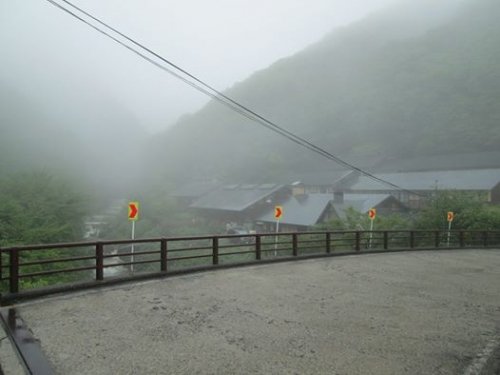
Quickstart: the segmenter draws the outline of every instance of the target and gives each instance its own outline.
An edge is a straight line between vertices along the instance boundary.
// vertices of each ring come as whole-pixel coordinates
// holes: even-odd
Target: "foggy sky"
[[[398,0],[220,0],[213,2],[197,0],[170,1],[156,0],[75,0],[74,3],[139,41],[214,86],[222,90],[248,77],[254,71],[265,68],[279,59],[297,52],[337,27],[346,25]],[[0,84],[4,83],[29,97],[54,114],[64,110],[67,103],[90,111],[97,100],[113,101],[149,131],[158,131],[173,123],[182,114],[195,111],[208,101],[206,97],[151,65],[43,0],[0,0]]]

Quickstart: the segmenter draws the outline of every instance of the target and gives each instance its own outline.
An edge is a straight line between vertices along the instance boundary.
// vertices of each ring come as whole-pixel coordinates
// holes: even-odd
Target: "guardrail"
[[[50,244],[12,247],[0,249],[0,281],[1,303],[18,299],[130,280],[155,277],[222,267],[316,257],[372,252],[403,251],[412,249],[473,248],[500,247],[500,231],[331,231],[317,232],[277,233],[166,238]]]

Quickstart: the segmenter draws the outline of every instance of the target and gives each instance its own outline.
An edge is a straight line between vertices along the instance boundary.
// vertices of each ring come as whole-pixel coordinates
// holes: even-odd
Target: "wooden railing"
[[[16,299],[81,288],[87,288],[116,282],[232,266],[306,258],[347,254],[428,249],[475,248],[500,247],[500,231],[332,231],[324,232],[276,233],[166,238],[50,244],[12,247],[0,249],[0,270],[1,302],[8,302]]]

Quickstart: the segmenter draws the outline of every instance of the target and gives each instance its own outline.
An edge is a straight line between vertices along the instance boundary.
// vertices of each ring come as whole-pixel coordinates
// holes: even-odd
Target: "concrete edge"
[[[20,364],[24,369],[26,373],[34,375],[52,375],[54,372],[52,365],[43,352],[38,340],[35,339],[25,322],[22,319],[15,308],[0,310],[0,318],[3,327],[18,357]]]
[[[8,332],[6,324],[0,314],[0,359],[0,374],[15,374],[13,375],[22,374],[26,374],[27,370],[25,367],[21,357],[13,341],[11,336]]]
[[[405,252],[424,252],[435,251],[440,252],[454,250],[498,250],[499,248],[453,248],[442,248],[438,249],[434,248],[410,248],[383,250],[359,251],[335,253],[335,252],[293,256],[244,262],[199,266],[178,270],[148,273],[131,276],[113,278],[101,281],[91,281],[44,288],[0,295],[0,306],[10,306],[23,301],[36,299],[52,295],[57,295],[92,289],[98,289],[118,285],[127,284],[139,281],[168,278],[183,275],[204,272],[211,272],[224,269],[229,269],[270,264],[315,259],[328,258],[332,257],[359,256],[373,254],[398,253]]]

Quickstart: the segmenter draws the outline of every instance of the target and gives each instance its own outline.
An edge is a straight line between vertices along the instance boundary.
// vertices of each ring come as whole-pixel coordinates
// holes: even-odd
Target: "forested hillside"
[[[24,243],[55,242],[81,240],[83,235],[83,223],[87,215],[95,215],[101,212],[111,200],[121,198],[135,189],[137,181],[135,176],[142,143],[145,134],[136,127],[124,110],[103,102],[88,109],[83,104],[70,101],[49,106],[0,82],[0,197],[2,204],[0,211],[0,246]]]
[[[500,2],[492,0],[463,1],[459,9],[438,17],[429,3],[423,2],[410,13],[398,13],[398,9],[374,16],[343,29],[335,31],[318,43],[295,55],[283,60],[237,84],[225,93],[284,127],[316,143],[332,153],[354,162],[383,157],[387,158],[493,150],[500,150],[500,72],[497,65],[500,60]],[[184,118],[155,141],[156,150],[149,161],[169,179],[180,180],[198,178],[241,179],[269,179],[286,171],[304,171],[329,165],[315,155],[212,102],[198,112]]]

